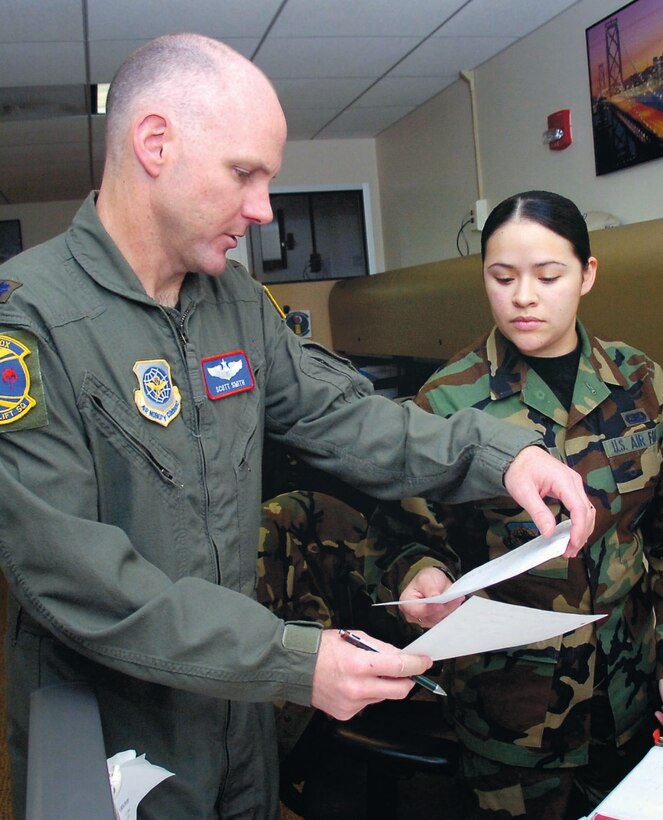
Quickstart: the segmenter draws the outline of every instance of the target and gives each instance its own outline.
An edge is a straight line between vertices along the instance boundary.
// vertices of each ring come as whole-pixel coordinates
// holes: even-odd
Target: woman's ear
[[[590,257],[586,266],[582,271],[582,276],[581,295],[583,296],[590,292],[595,282],[598,264],[597,259],[593,257]]]
[[[152,114],[144,117],[137,125],[134,131],[133,140],[134,151],[138,161],[149,176],[156,177],[160,174],[164,161],[164,147],[166,142],[168,127],[168,122],[162,115]]]

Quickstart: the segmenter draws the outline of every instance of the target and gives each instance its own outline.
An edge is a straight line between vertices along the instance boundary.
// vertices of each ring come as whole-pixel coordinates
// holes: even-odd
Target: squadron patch
[[[139,412],[149,420],[166,427],[181,412],[181,395],[179,390],[172,382],[170,366],[164,359],[137,361],[132,368],[139,382],[139,389],[134,392],[134,399]]]
[[[0,333],[0,429],[5,426],[15,429],[35,428],[46,424],[46,414],[36,342],[32,336],[26,333],[18,332],[11,336]],[[30,367],[25,361],[30,356]],[[25,418],[33,411],[29,419]]]
[[[241,350],[202,359],[201,363],[207,394],[210,399],[217,400],[241,392],[253,389],[255,385],[253,375],[251,371],[246,353]]]

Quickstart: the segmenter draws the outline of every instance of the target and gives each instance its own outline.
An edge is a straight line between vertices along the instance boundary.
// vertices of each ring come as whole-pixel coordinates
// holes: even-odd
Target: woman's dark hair
[[[591,254],[589,238],[586,222],[576,205],[570,200],[554,192],[534,190],[514,195],[503,201],[493,209],[487,219],[481,234],[481,256],[484,261],[488,240],[495,231],[505,223],[520,219],[535,222],[547,228],[569,241],[583,268],[587,266]]]

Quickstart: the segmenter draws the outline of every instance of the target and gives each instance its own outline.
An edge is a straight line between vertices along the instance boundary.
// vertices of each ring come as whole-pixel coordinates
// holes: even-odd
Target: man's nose
[[[273,219],[273,214],[269,194],[269,190],[266,186],[264,189],[254,190],[249,196],[245,203],[244,214],[246,217],[259,224],[269,224]]]

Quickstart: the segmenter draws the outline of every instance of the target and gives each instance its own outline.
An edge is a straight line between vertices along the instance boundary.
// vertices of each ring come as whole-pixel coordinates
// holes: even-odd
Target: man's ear
[[[164,161],[164,148],[167,136],[168,122],[162,115],[152,114],[144,117],[137,125],[134,131],[133,142],[134,151],[137,159],[149,176],[155,177],[160,174]]]

